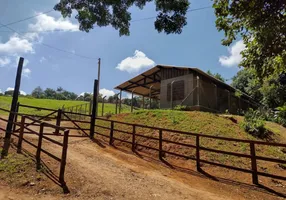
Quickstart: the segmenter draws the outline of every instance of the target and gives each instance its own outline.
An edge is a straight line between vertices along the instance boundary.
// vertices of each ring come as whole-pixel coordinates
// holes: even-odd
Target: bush
[[[275,116],[276,116],[276,122],[280,124],[285,127],[286,127],[286,104],[285,102],[284,106],[278,107],[277,109],[278,111]]]
[[[242,124],[242,126],[246,132],[247,132],[257,137],[263,137],[266,135],[267,131],[265,128],[265,123],[264,119],[261,115],[260,111],[258,110],[254,111],[253,109],[249,109],[245,114],[245,116],[244,120]]]
[[[105,117],[108,119],[112,117],[112,113],[110,112],[109,112],[105,114]]]

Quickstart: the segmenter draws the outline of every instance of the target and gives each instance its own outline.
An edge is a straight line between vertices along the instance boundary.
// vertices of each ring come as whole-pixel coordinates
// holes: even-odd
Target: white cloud
[[[115,92],[114,91],[103,88],[104,89],[100,89],[99,92],[99,94],[102,94],[104,98],[105,95],[107,99],[109,97],[115,95]]]
[[[45,62],[47,59],[45,57],[41,57],[39,61],[41,63]]]
[[[132,57],[128,57],[123,60],[118,64],[116,68],[122,71],[126,71],[130,73],[138,72],[139,71],[145,68],[147,68],[151,67],[155,65],[155,62],[147,57],[142,51],[136,50],[133,56]]]
[[[14,91],[14,88],[13,87],[9,87],[5,90],[8,91]],[[20,94],[23,95],[27,95],[26,92],[25,92],[21,90],[20,89]]]
[[[0,58],[0,67],[3,67],[10,64],[11,63],[11,59],[7,57],[3,57],[5,58]]]
[[[25,77],[29,78],[31,74],[31,70],[28,68],[24,68],[22,72],[22,75]]]
[[[33,53],[34,51],[33,47],[33,43],[27,39],[19,37],[19,36],[15,34],[13,35],[12,35],[6,43],[0,43],[0,53],[5,54],[9,54],[11,55],[16,54],[29,53]]]
[[[219,63],[220,61],[221,65],[228,67],[237,66],[242,61],[242,57],[241,52],[246,48],[245,45],[241,39],[240,41],[236,42],[232,47],[228,48],[229,56],[221,56],[219,59]]]
[[[29,26],[29,30],[32,31],[54,31],[58,30],[67,31],[79,31],[79,27],[77,24],[73,24],[72,22],[67,19],[59,18],[60,19],[55,19],[54,17],[46,15],[47,14],[41,14],[43,15],[39,15],[36,19],[36,23],[34,24],[30,24]]]

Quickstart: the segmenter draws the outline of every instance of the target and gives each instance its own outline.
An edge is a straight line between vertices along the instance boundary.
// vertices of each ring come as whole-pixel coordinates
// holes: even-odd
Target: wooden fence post
[[[109,145],[113,145],[113,135],[114,123],[115,122],[111,121],[110,135]]]
[[[250,142],[250,147],[251,159],[252,175],[252,180],[253,184],[256,184],[257,186],[258,182],[257,166],[256,157],[255,148],[255,144],[252,142]]]
[[[132,150],[134,153],[136,148],[135,141],[136,127],[135,125],[131,125],[133,126],[132,137]]]
[[[197,171],[200,171],[198,172],[202,171],[200,167],[200,146],[199,142],[200,144],[199,135],[197,135],[196,138],[196,163]]]
[[[21,153],[22,146],[22,142],[24,133],[25,117],[26,116],[22,116],[21,119],[21,124],[20,129],[18,142],[17,149],[17,153]]]
[[[39,170],[41,167],[41,158],[40,154],[41,154],[42,141],[44,128],[44,123],[41,123],[40,126],[39,136],[37,149],[36,156],[36,161],[37,169]]]
[[[16,122],[16,123],[14,123],[13,127],[13,132],[15,132],[17,125],[16,126],[17,121],[18,121],[18,113],[20,104],[18,101],[16,108],[16,112],[15,110],[16,114],[15,112],[14,122],[15,122]]]
[[[159,159],[162,160],[163,158],[162,141],[163,137],[162,133],[162,129],[160,129],[159,132]]]
[[[60,127],[61,123],[62,114],[62,110],[60,109],[58,109],[57,117],[56,124],[56,125]],[[58,135],[59,135],[59,130],[60,129],[56,128],[54,133]]]
[[[16,77],[14,90],[13,95],[12,102],[9,115],[8,122],[6,126],[6,131],[5,135],[3,148],[1,153],[1,157],[3,158],[8,155],[8,153],[10,145],[10,141],[13,129],[13,123],[16,110],[17,102],[18,102],[18,98],[20,91],[20,87],[22,71],[24,60],[24,58],[20,57],[19,61],[18,66]]]
[[[97,103],[98,87],[98,80],[95,79],[94,82],[93,99],[92,114],[91,114],[90,131],[90,138],[92,139],[94,138],[95,124],[96,117],[97,111]]]
[[[61,185],[64,190],[64,193],[69,193],[69,192],[66,185],[64,178],[65,170],[67,155],[68,144],[69,130],[65,130],[67,131],[64,131],[64,134],[63,147],[61,160],[60,169],[59,181]]]

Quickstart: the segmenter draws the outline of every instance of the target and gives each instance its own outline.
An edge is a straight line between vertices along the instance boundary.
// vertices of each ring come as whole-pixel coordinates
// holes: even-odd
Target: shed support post
[[[227,90],[228,92],[228,112],[231,113],[231,94],[229,90]]]
[[[218,98],[218,89],[216,84],[215,83],[214,88],[215,92],[214,90],[215,96],[215,109],[219,112]]]
[[[122,104],[121,106],[122,102],[122,90],[120,90],[120,94],[119,105],[119,115],[121,112],[121,108]]]
[[[150,86],[149,97],[149,109],[151,109],[152,100],[151,95],[152,97],[152,89],[153,85]]]
[[[131,104],[131,114],[133,111],[133,103],[134,91],[135,89],[132,90]]]
[[[197,106],[201,105],[200,104],[200,79],[198,75],[197,78],[197,87],[196,85],[197,89]]]

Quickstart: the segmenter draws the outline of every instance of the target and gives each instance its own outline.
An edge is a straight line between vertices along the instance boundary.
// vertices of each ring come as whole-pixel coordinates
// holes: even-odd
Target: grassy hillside
[[[22,104],[40,107],[55,109],[58,109],[63,107],[68,107],[85,104],[89,102],[81,101],[60,100],[46,99],[38,99],[23,97],[19,97],[19,102]],[[0,107],[2,108],[9,109],[12,99],[12,97],[2,96],[0,96]],[[29,114],[47,114],[50,112],[48,111],[41,111],[34,109],[25,108],[21,108],[20,111],[21,112]],[[111,104],[105,103],[104,113],[111,112],[111,113],[115,113],[115,104]],[[125,105],[122,105],[122,112],[125,113],[130,111],[130,107]],[[101,102],[100,104],[99,102],[99,114],[101,114],[102,106]],[[1,110],[0,114],[4,114]]]
[[[245,132],[239,123],[244,117],[232,116],[232,120],[227,116],[223,116],[211,113],[194,111],[190,112],[163,110],[155,110],[151,111],[139,111],[134,113],[115,115],[110,119],[152,126],[205,134],[219,136],[242,139],[257,140],[286,143],[286,129],[279,125],[268,121],[266,126],[269,131],[268,137],[260,139],[253,136]],[[250,154],[250,149],[249,144],[204,138],[201,138],[200,143],[204,147],[227,151]],[[207,160],[244,168],[250,169],[250,161],[249,159],[203,151],[201,158]],[[285,148],[265,146],[266,145],[256,145],[256,151],[257,155],[283,159],[286,160]],[[163,142],[163,149],[169,151],[192,157],[195,157],[195,149],[165,142]],[[195,136],[184,135],[170,132],[163,132],[163,139],[179,142],[193,144],[195,145]],[[286,165],[279,165],[276,163],[267,163],[267,168],[265,169],[264,162],[258,160],[258,166],[265,171],[276,173],[286,173],[285,169]],[[158,141],[136,136],[136,143],[158,148]],[[152,129],[142,128],[136,128],[136,132],[141,135],[152,136],[158,138],[158,132]],[[122,133],[115,131],[114,133],[114,137],[123,138],[128,141],[132,141],[132,135]],[[132,127],[125,125],[115,124],[115,129],[117,129],[132,132]],[[97,120],[97,123],[103,126],[109,127],[111,123]],[[109,131],[102,128],[97,128],[97,131],[109,135]],[[139,150],[147,151],[156,155],[157,153],[140,147]]]

